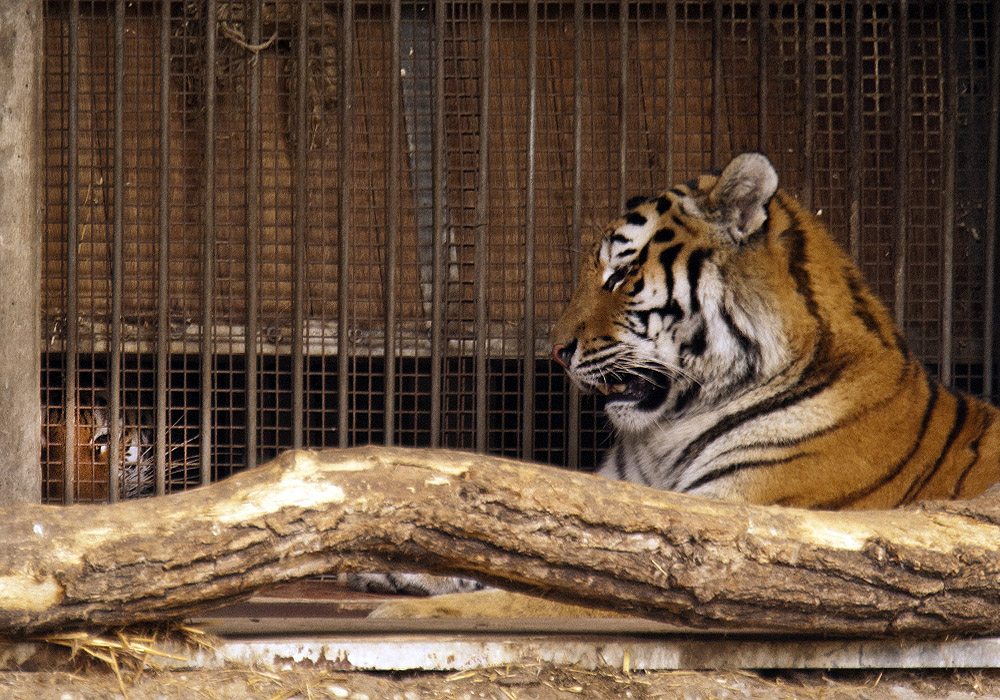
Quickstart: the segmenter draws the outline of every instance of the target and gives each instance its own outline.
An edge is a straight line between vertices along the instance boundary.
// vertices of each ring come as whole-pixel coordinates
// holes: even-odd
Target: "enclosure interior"
[[[50,501],[111,500],[180,490],[220,478],[291,448],[382,444],[458,447],[583,469],[593,468],[611,438],[595,397],[578,395],[549,357],[546,338],[596,233],[635,194],[651,194],[748,150],[764,150],[776,165],[784,186],[825,220],[901,323],[910,348],[944,383],[995,400],[998,8],[988,0],[965,2],[614,2],[215,0],[91,2],[48,0],[45,4],[45,225],[43,279],[43,497]]]

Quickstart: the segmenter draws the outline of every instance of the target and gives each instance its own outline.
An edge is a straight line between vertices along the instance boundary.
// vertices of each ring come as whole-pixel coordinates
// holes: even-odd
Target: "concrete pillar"
[[[40,387],[40,284],[42,223],[41,180],[42,152],[42,0],[1,0],[0,5],[0,505],[40,500],[40,450],[41,432]]]

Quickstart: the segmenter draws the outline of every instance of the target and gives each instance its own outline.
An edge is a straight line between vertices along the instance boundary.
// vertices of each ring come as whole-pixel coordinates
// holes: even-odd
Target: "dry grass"
[[[69,649],[69,659],[84,672],[93,672],[95,663],[113,674],[123,696],[127,697],[127,687],[136,685],[147,671],[164,671],[163,660],[185,663],[189,657],[165,650],[168,642],[170,649],[212,647],[211,638],[199,629],[184,625],[154,628],[118,629],[98,632],[81,630],[47,635],[34,640],[48,644]]]

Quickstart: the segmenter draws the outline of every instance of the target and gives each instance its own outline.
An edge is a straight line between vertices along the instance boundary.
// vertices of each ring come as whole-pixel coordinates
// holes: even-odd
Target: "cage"
[[[591,470],[610,439],[595,398],[577,394],[550,361],[546,335],[568,295],[594,232],[633,195],[657,191],[751,149],[772,158],[786,187],[824,218],[895,315],[913,352],[946,384],[996,401],[996,239],[1000,11],[989,0],[834,2],[585,0],[128,0],[45,0],[43,324],[44,499],[51,501],[113,500],[181,490],[224,477],[290,448],[385,444],[452,447]]]

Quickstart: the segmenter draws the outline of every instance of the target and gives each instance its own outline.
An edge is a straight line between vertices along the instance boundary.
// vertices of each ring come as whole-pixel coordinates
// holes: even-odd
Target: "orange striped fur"
[[[994,406],[938,385],[907,350],[892,319],[822,223],[777,186],[777,176],[769,161],[758,153],[736,157],[720,175],[706,175],[640,203],[609,225],[581,274],[580,284],[551,334],[556,358],[580,387],[608,394],[606,409],[617,435],[601,469],[601,474],[657,487],[758,504],[783,504],[814,508],[889,508],[924,500],[973,497],[1000,479],[1000,414]]]

